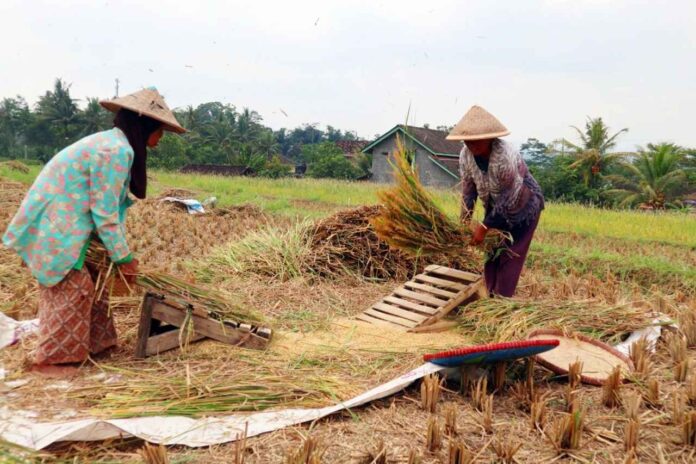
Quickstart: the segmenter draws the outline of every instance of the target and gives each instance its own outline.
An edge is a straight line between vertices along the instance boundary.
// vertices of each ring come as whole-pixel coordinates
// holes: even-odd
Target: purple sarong
[[[489,294],[506,297],[511,297],[514,295],[524,264],[534,232],[538,224],[540,212],[529,223],[516,229],[511,231],[512,239],[512,243],[506,241],[503,247],[506,248],[497,258],[487,261],[484,268],[484,275],[486,284]]]

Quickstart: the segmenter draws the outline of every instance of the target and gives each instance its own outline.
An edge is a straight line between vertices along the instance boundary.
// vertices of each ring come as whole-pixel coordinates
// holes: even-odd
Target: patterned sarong
[[[117,344],[117,337],[112,317],[108,309],[108,296],[106,290],[96,302],[95,299],[95,288],[92,277],[86,266],[79,270],[71,270],[62,281],[51,287],[39,286],[39,344],[36,355],[36,364],[59,364],[85,361],[90,353],[97,353]]]

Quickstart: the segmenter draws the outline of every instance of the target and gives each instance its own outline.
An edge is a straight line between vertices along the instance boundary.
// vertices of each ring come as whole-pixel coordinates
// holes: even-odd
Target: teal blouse
[[[127,262],[131,259],[125,231],[126,210],[132,202],[127,195],[134,153],[124,133],[117,128],[89,135],[59,152],[45,165],[27,194],[3,237],[3,243],[18,253],[41,285],[52,286],[60,282],[71,269],[82,266],[92,233],[96,233],[107,249],[112,260],[117,263]]]

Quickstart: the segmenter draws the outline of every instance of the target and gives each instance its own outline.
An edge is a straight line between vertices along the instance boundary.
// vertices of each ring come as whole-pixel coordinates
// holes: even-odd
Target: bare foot
[[[74,377],[79,372],[79,368],[77,366],[69,364],[56,365],[48,364],[36,364],[32,366],[31,371],[45,377],[60,379],[68,379]]]

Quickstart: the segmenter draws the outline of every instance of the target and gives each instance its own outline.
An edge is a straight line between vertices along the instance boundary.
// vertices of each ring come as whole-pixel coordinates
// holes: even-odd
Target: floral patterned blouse
[[[47,163],[34,182],[9,226],[3,238],[3,243],[18,253],[41,285],[50,286],[57,284],[75,267],[80,265],[93,232],[102,240],[113,262],[126,262],[131,258],[125,232],[125,210],[132,203],[127,194],[134,153],[124,133],[118,127],[86,137],[59,152]]]
[[[465,145],[460,153],[459,164],[462,187],[462,217],[468,218],[473,210],[477,197],[481,199],[485,209],[484,226],[509,231],[526,227],[539,215],[544,206],[543,194],[538,184],[529,171],[519,151],[512,145],[500,139],[493,139],[491,153],[487,162],[473,156]]]

